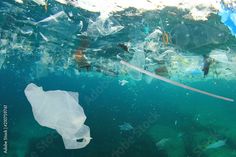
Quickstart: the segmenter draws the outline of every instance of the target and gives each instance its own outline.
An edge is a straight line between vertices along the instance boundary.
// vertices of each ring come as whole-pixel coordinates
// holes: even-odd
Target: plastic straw
[[[152,77],[163,81],[176,86],[189,90],[199,93],[212,97],[219,99],[221,99],[227,101],[234,102],[234,99],[228,98],[214,94],[201,90],[185,85],[178,82],[174,81],[171,80],[156,74],[150,72],[135,66],[128,63],[122,60],[121,59],[120,63],[132,69],[140,72],[147,75]]]

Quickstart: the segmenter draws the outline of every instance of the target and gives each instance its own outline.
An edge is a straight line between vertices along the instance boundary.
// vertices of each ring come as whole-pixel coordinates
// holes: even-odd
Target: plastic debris
[[[0,53],[0,70],[5,60],[5,58],[6,56]]]
[[[134,65],[141,68],[144,68],[145,62],[145,56],[144,52],[142,48],[139,49],[138,47],[136,50],[135,48],[135,52],[131,61],[130,60],[130,64]],[[136,80],[141,80],[142,78],[142,74],[141,72],[130,69],[128,72],[133,79]]]
[[[127,80],[119,80],[119,84],[122,86],[126,85],[128,82]]]
[[[134,129],[132,125],[130,123],[124,122],[123,124],[119,125],[120,130],[123,131],[129,131],[133,129]]]
[[[189,90],[199,93],[212,97],[219,99],[221,99],[227,101],[234,102],[234,99],[228,98],[221,96],[217,95],[204,91],[188,86],[175,81],[173,81],[171,80],[156,74],[154,74],[141,68],[137,67],[134,65],[128,63],[122,60],[121,59],[120,63],[132,69],[144,74],[148,75],[152,77],[163,81],[176,86]]]
[[[206,55],[204,57],[204,61],[202,62],[204,62],[202,70],[204,74],[204,78],[205,77],[208,75],[210,67],[213,63],[213,59]]]
[[[234,80],[236,77],[236,68],[235,70],[236,62],[236,54],[231,50],[226,50],[216,49],[211,51],[208,55],[203,55],[189,54],[177,52],[173,50],[168,50],[156,56],[151,56],[152,59],[158,62],[156,67],[154,64],[155,69],[154,71],[150,69],[146,68],[147,66],[145,65],[145,69],[149,71],[154,72],[159,75],[164,76],[176,81],[195,81],[205,79],[221,79]]]
[[[153,32],[148,35],[145,39],[145,50],[147,50],[153,52],[157,51],[160,47],[161,45],[161,41],[160,43],[161,39],[162,33],[160,29],[155,29]]]
[[[215,75],[216,78],[220,78],[229,79],[235,78],[236,74],[236,68],[235,70],[236,64],[236,55],[235,53],[228,50],[227,51],[223,50],[222,50],[217,49],[210,52],[209,57],[212,58],[213,62],[213,64],[211,66],[211,75]]]
[[[78,103],[78,92],[72,92],[59,90],[49,91],[45,91],[41,88],[31,82],[25,89],[25,94],[32,107],[33,113],[35,119],[40,125],[54,129],[62,136],[64,144],[66,149],[77,149],[85,147],[89,143],[91,139],[90,134],[90,128],[84,124],[86,117],[83,109]]]
[[[7,52],[7,50],[5,49],[1,50],[0,51],[0,70],[2,66],[5,61]]]
[[[44,0],[32,0],[39,5],[44,5],[42,6],[46,5],[46,1]]]
[[[38,26],[38,31],[43,33],[43,35],[47,37],[52,42],[58,42],[58,38],[60,38],[61,39],[63,35],[63,39],[73,40],[75,37],[74,38],[75,33],[79,33],[80,32],[77,32],[81,30],[83,26],[80,21],[75,21],[70,19],[68,15],[63,11],[61,11],[48,17],[38,22],[33,23]],[[72,43],[73,42],[69,43],[72,44]]]
[[[40,36],[47,42],[50,40],[44,35],[40,32],[39,31]]]
[[[226,144],[226,140],[220,140],[218,141],[217,141],[208,145],[206,148],[207,149],[214,149],[224,146]]]
[[[229,35],[218,25],[212,24],[211,25],[199,23],[191,24],[180,23],[182,24],[178,24],[172,29],[171,34],[173,44],[185,50],[188,50],[192,52],[198,52],[204,50],[201,48],[204,48],[213,45],[220,45],[225,43],[229,39]]]
[[[23,0],[14,0],[18,3],[23,3]]]
[[[65,0],[54,0],[62,4],[66,4],[69,3]]]
[[[32,35],[33,33],[33,28],[28,26],[25,26],[19,31],[23,34],[28,35]]]
[[[78,65],[78,70],[85,69],[83,68],[87,69],[87,72],[91,67],[91,66],[89,62],[87,57],[86,56],[83,52],[82,50],[76,50],[78,51],[74,54],[74,58]]]
[[[98,17],[96,21],[94,21],[90,20],[89,23],[86,34],[89,36],[94,37],[103,36],[107,36],[118,32],[124,28],[124,27],[119,24],[115,19],[110,17],[107,15],[102,15]]]
[[[52,21],[52,20],[56,22],[58,22],[58,20],[57,19],[62,16],[65,15],[66,15],[64,11],[61,11],[59,12],[44,19],[40,21],[36,22],[36,24],[47,22]]]
[[[230,62],[227,55],[225,51],[219,50],[214,50],[210,52],[209,57],[213,59],[218,62],[223,63],[230,64]]]

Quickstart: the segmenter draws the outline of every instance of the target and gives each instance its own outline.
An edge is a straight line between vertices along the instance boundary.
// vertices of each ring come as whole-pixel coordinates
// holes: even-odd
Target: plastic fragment
[[[40,32],[39,33],[43,39],[47,42],[50,40],[44,35]]]
[[[87,32],[86,32],[88,36],[95,37],[95,38],[99,36],[106,36],[117,33],[118,32],[124,28],[124,27],[119,24],[115,19],[110,17],[107,15],[101,15],[94,21],[90,20],[89,23],[88,27]]]
[[[42,20],[37,22],[36,24],[43,23],[44,22],[48,22],[52,20],[56,21],[57,22],[58,21],[57,18],[63,15],[65,15],[65,12],[63,11],[61,11],[57,13],[46,18]]]
[[[24,0],[14,0],[18,3],[21,3],[22,5],[23,1]]]
[[[67,1],[65,0],[54,0],[62,4],[67,4]]]
[[[44,5],[42,6],[46,5],[46,1],[44,0],[32,0],[39,5]]]

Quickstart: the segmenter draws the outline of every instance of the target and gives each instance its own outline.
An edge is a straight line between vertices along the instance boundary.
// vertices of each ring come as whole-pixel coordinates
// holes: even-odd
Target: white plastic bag
[[[66,149],[77,149],[85,147],[89,143],[91,139],[90,134],[90,130],[88,126],[84,125],[86,118],[82,107],[78,103],[78,93],[59,90],[51,91],[45,91],[41,88],[31,82],[25,89],[25,94],[32,107],[33,113],[35,119],[40,125],[48,127],[56,130],[62,136],[64,144]]]

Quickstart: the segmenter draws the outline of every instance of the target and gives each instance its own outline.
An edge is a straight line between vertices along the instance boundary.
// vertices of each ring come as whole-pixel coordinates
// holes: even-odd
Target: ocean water
[[[93,13],[83,9],[50,1],[47,9],[31,1],[21,4],[11,1],[0,2],[1,6],[0,10],[1,56],[3,63],[0,70],[0,81],[1,127],[1,152],[3,156],[18,157],[126,157],[134,156],[139,157],[236,157],[236,103],[218,99],[184,89],[133,71],[130,71],[119,63],[120,60],[125,60],[143,68],[139,63],[148,62],[139,58],[132,62],[134,54],[139,54],[137,50],[145,51],[145,57],[155,53],[138,46],[148,47],[144,38],[158,28],[163,32],[169,33],[168,37],[172,37],[173,41],[165,43],[162,39],[150,42],[161,44],[151,47],[160,55],[168,49],[189,56],[201,56],[210,54],[214,49],[220,52],[228,52],[231,56],[236,54],[235,38],[230,32],[227,27],[222,24],[217,14],[212,14],[207,21],[198,21],[181,18],[186,13],[175,8],[167,8],[160,11],[147,11],[136,16],[137,10],[130,8],[122,12],[116,13],[101,28],[97,25],[91,26],[89,19],[97,21],[100,13]],[[71,150],[65,149],[62,138],[55,130],[39,125],[33,115],[32,108],[24,93],[24,89],[30,83],[34,83],[46,90],[61,90],[79,92],[79,103],[83,108],[87,118],[85,122],[90,128],[92,140],[85,148]],[[175,73],[168,71],[169,75],[165,77],[202,90],[234,99],[236,98],[235,79],[235,72],[233,68],[229,70],[231,74],[226,75],[222,69],[227,69],[218,65],[210,67],[209,75],[198,77],[186,77],[190,74]],[[73,56],[80,49],[92,66],[88,69],[81,67]],[[61,11],[66,12],[60,18],[41,24],[34,23]],[[224,144],[211,149],[207,149],[208,145],[215,144],[220,141]],[[122,124],[128,124],[132,127],[125,129],[121,129]],[[167,65],[171,65],[169,58],[163,58]],[[216,70],[219,74],[222,70],[223,75],[217,74],[213,75]],[[123,26],[122,30],[116,30],[118,26]],[[172,18],[173,11],[178,18]],[[126,80],[126,84],[122,85],[121,80]],[[129,17],[124,13],[135,14]],[[145,69],[155,73],[152,68]],[[186,34],[186,28],[191,29]],[[190,39],[183,37],[187,34]],[[108,30],[112,27],[115,31]],[[229,61],[234,61],[232,56]],[[221,37],[215,37],[220,33]],[[7,143],[7,153],[6,146],[3,142]],[[84,22],[82,27],[80,21]],[[93,26],[92,30],[88,31]]]

